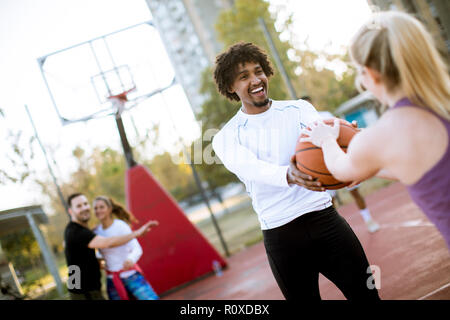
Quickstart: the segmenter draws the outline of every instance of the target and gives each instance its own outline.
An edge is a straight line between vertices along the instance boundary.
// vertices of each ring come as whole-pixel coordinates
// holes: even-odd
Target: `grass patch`
[[[221,216],[216,218],[230,253],[231,254],[238,252],[248,246],[248,244],[254,244],[262,239],[262,234],[257,216],[252,207],[250,199],[246,199],[246,205],[240,209],[233,211],[229,209],[230,213]],[[197,223],[196,225],[202,233],[223,256],[225,253],[211,219],[206,219]]]

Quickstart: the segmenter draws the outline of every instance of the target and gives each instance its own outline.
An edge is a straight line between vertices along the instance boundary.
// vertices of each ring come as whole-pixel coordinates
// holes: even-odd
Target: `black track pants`
[[[320,272],[336,285],[349,300],[379,300],[379,296],[376,288],[369,289],[367,282],[371,274],[367,272],[369,264],[363,249],[358,239],[344,218],[339,215],[332,206],[323,210],[307,213],[280,227],[263,231],[264,242],[270,266],[277,282],[286,299],[298,299],[321,300],[318,280]]]

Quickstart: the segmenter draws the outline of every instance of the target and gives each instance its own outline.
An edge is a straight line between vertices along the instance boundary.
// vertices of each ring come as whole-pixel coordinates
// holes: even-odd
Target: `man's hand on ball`
[[[303,173],[297,169],[295,154],[291,158],[290,164],[287,173],[287,180],[288,184],[295,184],[310,190],[313,191],[325,191],[325,188],[322,187],[320,182],[313,178],[313,177]]]
[[[323,121],[315,122],[310,125],[310,130],[304,129],[301,133],[307,136],[300,139],[300,142],[310,142],[318,147],[322,147],[323,142],[329,139],[333,139],[335,140],[339,137],[339,133],[340,125],[339,119],[335,119],[333,126],[326,125]]]

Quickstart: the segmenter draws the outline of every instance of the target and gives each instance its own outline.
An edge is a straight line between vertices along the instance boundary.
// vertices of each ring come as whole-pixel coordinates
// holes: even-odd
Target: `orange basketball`
[[[324,188],[332,190],[342,188],[351,184],[351,182],[342,182],[334,178],[328,170],[325,164],[323,157],[322,149],[309,142],[298,142],[296,146],[296,156],[297,168],[304,173],[318,179]],[[343,151],[346,152],[349,144],[354,135],[360,130],[355,128],[348,122],[339,118],[340,122],[340,130],[337,142]],[[324,121],[328,125],[333,125],[334,119],[328,119]]]

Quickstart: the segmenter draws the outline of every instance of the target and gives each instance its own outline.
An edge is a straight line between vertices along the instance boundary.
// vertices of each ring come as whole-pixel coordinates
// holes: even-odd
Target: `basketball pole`
[[[54,183],[57,189],[57,192],[61,202],[62,203],[67,215],[70,220],[70,215],[68,211],[68,206],[66,202],[62,192],[57,181],[48,159],[47,153],[40,139],[36,128],[34,122],[30,113],[27,105],[24,105],[26,111],[29,118],[34,131],[35,136],[40,146],[43,153],[50,173],[52,177]]]
[[[225,241],[218,223],[216,218],[215,217],[209,201],[205,191],[202,185],[200,178],[193,162],[190,156],[190,153],[187,152],[187,148],[185,146],[186,157],[191,167],[194,178],[195,181],[198,187],[202,197],[209,211],[214,227],[215,228],[223,248],[226,256],[229,257],[230,255],[227,245]]]
[[[110,98],[112,102],[114,108],[117,110],[115,114],[115,118],[121,142],[126,160],[127,165],[128,169],[132,168],[138,164],[135,160],[133,155],[132,150],[127,137],[121,114],[124,109],[127,100],[126,93],[124,93]]]
[[[121,116],[116,114],[115,118],[121,141],[128,168],[131,168],[138,164],[137,163],[134,159],[131,148],[128,141],[123,123],[122,117]]]

